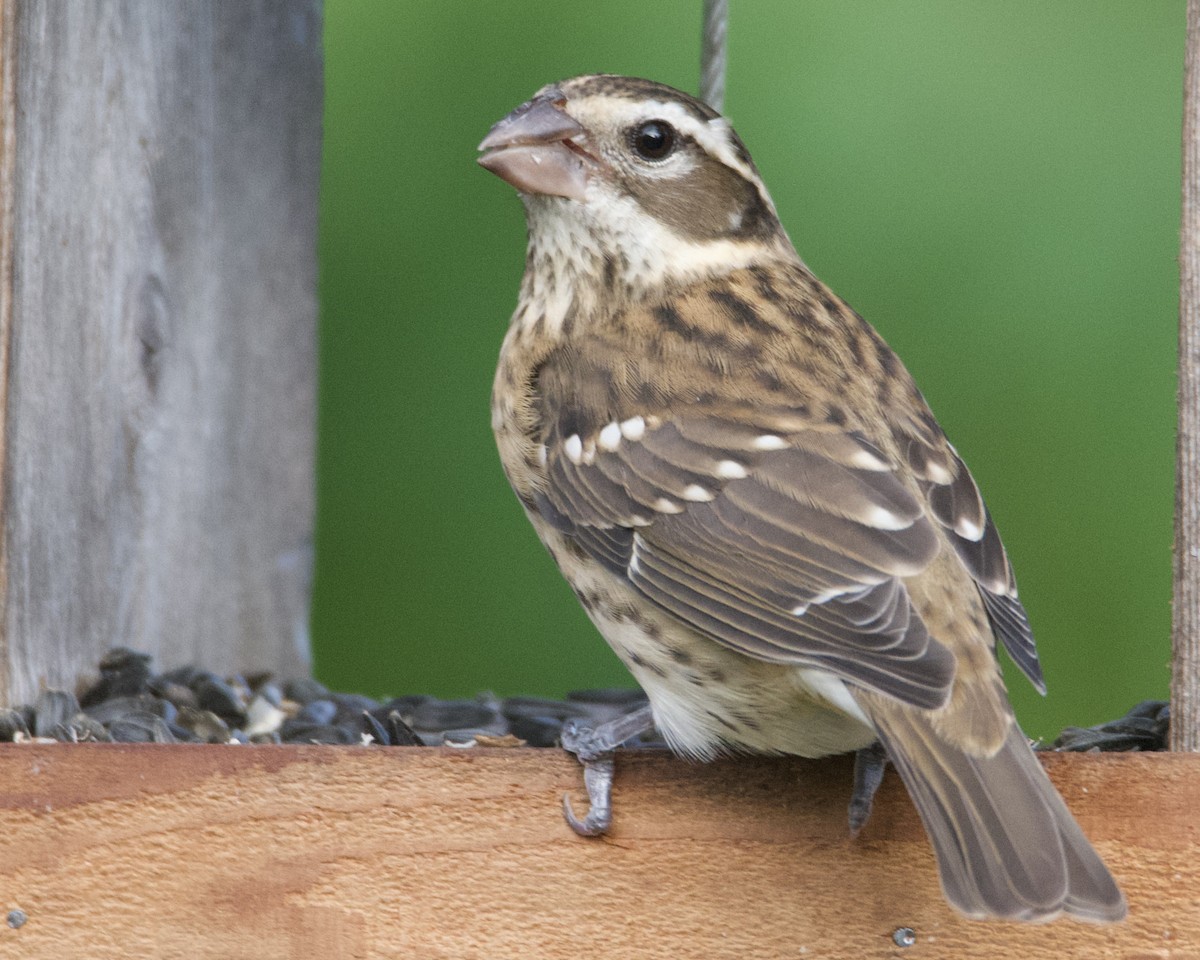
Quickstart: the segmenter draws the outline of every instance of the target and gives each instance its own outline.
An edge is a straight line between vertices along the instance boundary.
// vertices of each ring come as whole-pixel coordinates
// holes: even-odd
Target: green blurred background
[[[1143,698],[1165,697],[1168,687],[1179,156],[1185,0],[1007,0],[1003,3],[924,0],[848,4],[841,0],[732,0],[727,112],[757,160],[796,246],[809,265],[879,329],[905,360],[982,487],[1006,541],[1036,633],[1051,691],[1044,701],[1010,671],[1014,703],[1030,736],[1109,719]],[[525,250],[523,217],[513,190],[474,165],[475,146],[491,124],[548,81],[588,71],[638,74],[695,90],[701,0],[509,1],[327,0],[324,171],[321,202],[321,391],[317,565],[313,622],[317,676],[333,686],[376,694],[561,694],[572,688],[630,683],[545,555],[501,475],[489,428],[488,398],[497,350],[514,303]]]

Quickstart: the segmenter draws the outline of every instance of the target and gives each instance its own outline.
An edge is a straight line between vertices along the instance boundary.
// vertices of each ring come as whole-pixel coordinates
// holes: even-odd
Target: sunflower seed
[[[114,721],[108,725],[108,731],[115,742],[128,743],[172,743],[177,742],[164,719],[150,712],[134,712]]]
[[[124,647],[110,649],[99,662],[100,678],[81,698],[81,703],[85,707],[116,697],[137,695],[147,691],[152,673],[150,667],[151,657],[147,654],[134,651]]]
[[[22,710],[3,708],[0,712],[0,742],[12,742],[15,735],[19,734],[27,738],[31,735]]]
[[[35,704],[33,734],[38,737],[50,737],[57,726],[64,724],[81,709],[74,695],[62,690],[48,689],[41,692]]]

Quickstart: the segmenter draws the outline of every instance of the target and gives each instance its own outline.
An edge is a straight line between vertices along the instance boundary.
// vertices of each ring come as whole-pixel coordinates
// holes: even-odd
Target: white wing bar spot
[[[954,528],[956,533],[966,539],[977,543],[983,536],[984,531],[982,527],[969,520],[964,517],[960,517],[956,522]]]
[[[646,422],[644,418],[640,416],[635,416],[624,421],[619,424],[619,429],[622,436],[628,440],[635,442],[641,440],[645,433],[646,427]]]
[[[618,422],[611,422],[601,429],[598,436],[598,444],[601,450],[612,452],[618,449],[622,437],[621,426]]]
[[[883,530],[898,530],[907,529],[913,523],[879,506],[872,506],[868,512],[866,520],[870,526]]]
[[[753,448],[758,450],[769,451],[784,449],[789,446],[788,442],[778,435],[770,434],[757,436],[752,443]]]
[[[861,449],[853,454],[850,459],[850,465],[859,469],[869,470],[879,472],[885,471],[890,469],[889,465],[868,451]]]
[[[952,474],[941,465],[931,460],[926,463],[925,474],[928,479],[933,482],[942,485],[949,484],[953,479]]]
[[[564,441],[563,446],[563,451],[571,462],[577,465],[581,462],[583,454],[583,445],[581,439],[578,434],[573,434]]]

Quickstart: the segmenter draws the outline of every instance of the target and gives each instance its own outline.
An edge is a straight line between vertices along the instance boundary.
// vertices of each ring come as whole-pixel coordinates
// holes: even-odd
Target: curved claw
[[[654,718],[648,704],[593,728],[570,719],[561,730],[560,741],[564,749],[574,755],[583,764],[585,788],[588,794],[590,809],[582,821],[575,815],[568,797],[564,796],[563,808],[566,821],[578,835],[593,837],[608,832],[612,822],[611,798],[614,775],[613,750],[622,743],[652,727]]]
[[[612,820],[611,794],[614,770],[614,762],[611,755],[584,762],[584,779],[589,801],[589,811],[581,821],[574,812],[569,796],[564,793],[563,802],[564,816],[569,826],[579,835],[589,837],[599,836],[607,832],[611,826]]]
[[[589,812],[581,821],[575,814],[568,794],[563,794],[563,808],[564,818],[573,831],[583,837],[595,837],[605,834],[611,824],[611,816],[607,818],[597,818],[594,810],[589,810]]]

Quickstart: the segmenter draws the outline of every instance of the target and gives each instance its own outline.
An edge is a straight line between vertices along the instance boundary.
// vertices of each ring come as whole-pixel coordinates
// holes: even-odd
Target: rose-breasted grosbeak
[[[1036,687],[1045,689],[1032,636],[1003,546],[972,477],[940,428],[904,366],[874,330],[816,278],[797,256],[749,154],[726,120],[688,94],[645,80],[596,74],[549,86],[497,124],[482,143],[481,164],[516,187],[526,207],[530,240],[519,302],[503,345],[493,395],[493,423],[504,468],[532,523],[597,627],[648,694],[651,709],[605,731],[600,746],[575,732],[588,758],[653,720],[675,751],[698,758],[739,751],[819,756],[882,744],[907,786],[937,852],[943,889],[950,903],[970,917],[1120,919],[1127,911],[1122,894],[1058,796],[1013,718],[996,659],[997,640]],[[880,767],[864,763],[852,820],[861,825]],[[603,789],[589,818],[576,828],[594,833],[608,825]]]

